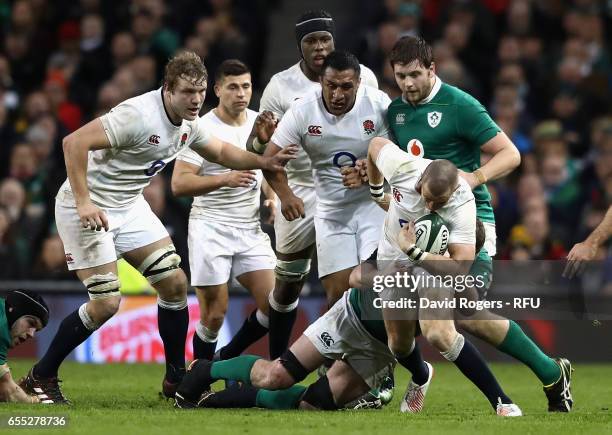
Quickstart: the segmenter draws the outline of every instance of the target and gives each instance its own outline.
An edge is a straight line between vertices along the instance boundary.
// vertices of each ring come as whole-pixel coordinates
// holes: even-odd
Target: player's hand
[[[101,209],[91,202],[87,202],[87,203],[77,206],[77,210],[80,220],[82,224],[83,228],[88,228],[96,231],[100,231],[104,228],[105,232],[109,230],[108,220],[103,210]]]
[[[479,185],[480,183],[477,178],[473,173],[460,170],[459,171],[459,175],[467,181],[471,189],[473,189]]]
[[[370,181],[369,180],[367,173],[367,159],[360,159],[356,161],[356,167],[359,171],[359,174],[361,178],[362,184],[366,184]]]
[[[233,170],[224,174],[224,185],[228,187],[234,188],[243,187],[249,187],[253,185],[256,181],[256,175],[255,171],[250,170],[246,170],[242,171]]]
[[[404,252],[408,251],[411,246],[415,244],[416,240],[416,237],[414,229],[414,223],[409,221],[408,225],[404,225],[400,231],[398,237],[398,242],[400,249]]]
[[[350,189],[355,189],[361,187],[363,183],[361,178],[360,171],[356,166],[354,167],[348,166],[344,166],[340,168],[340,172],[342,176],[343,185]]]
[[[597,252],[597,246],[591,243],[586,242],[582,242],[574,245],[567,256],[567,263],[562,275],[564,277],[570,279],[576,276],[580,276],[586,267],[586,262],[592,260],[595,256]]]
[[[274,224],[276,212],[276,203],[274,199],[266,199],[263,203],[263,207],[265,207],[268,211],[268,218],[263,222],[266,224],[270,224],[270,225]]]
[[[286,164],[291,160],[295,159],[297,155],[298,149],[298,145],[289,145],[274,155],[269,157],[262,157],[265,159],[264,166],[262,169],[270,171],[278,172],[283,171]]]
[[[278,124],[278,120],[272,111],[263,111],[257,116],[255,123],[255,131],[258,141],[263,144],[269,142]]]
[[[305,213],[304,204],[302,200],[297,196],[293,195],[291,197],[281,201],[281,211],[286,220],[291,221],[296,219],[305,217]]]

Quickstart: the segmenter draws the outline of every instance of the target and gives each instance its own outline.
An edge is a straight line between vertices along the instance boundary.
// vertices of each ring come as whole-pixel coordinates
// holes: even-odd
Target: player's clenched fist
[[[92,230],[100,231],[103,227],[107,232],[109,228],[108,220],[104,212],[98,207],[94,204],[90,202],[77,206],[77,210],[80,220],[82,224],[83,228],[88,228]]]
[[[256,175],[255,171],[249,170],[243,171],[239,171],[233,170],[224,174],[225,180],[225,185],[232,188],[243,187],[249,187],[253,185],[256,181]]]
[[[302,200],[294,195],[289,198],[285,200],[281,200],[281,209],[282,213],[286,220],[291,221],[301,217],[304,218],[305,214],[304,204]]]

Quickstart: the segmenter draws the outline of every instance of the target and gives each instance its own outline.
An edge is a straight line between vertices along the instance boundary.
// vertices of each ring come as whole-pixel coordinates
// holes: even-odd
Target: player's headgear
[[[21,317],[26,315],[33,316],[41,320],[43,328],[47,325],[49,317],[49,310],[47,305],[41,296],[35,293],[26,290],[18,289],[8,293],[5,303],[5,309],[8,322],[10,327]]]
[[[334,40],[335,38],[335,27],[333,19],[327,11],[323,10],[316,11],[309,11],[303,14],[297,19],[295,27],[296,39],[300,53],[302,53],[302,42],[305,37],[314,32],[328,32]]]

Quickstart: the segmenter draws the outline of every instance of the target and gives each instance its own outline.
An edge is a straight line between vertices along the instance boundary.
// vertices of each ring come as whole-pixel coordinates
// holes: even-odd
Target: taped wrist
[[[252,142],[252,146],[254,151],[259,154],[263,154],[269,142],[261,143],[257,137],[255,137]]]
[[[384,200],[384,183],[378,184],[374,184],[370,183],[369,186],[370,190],[370,194],[372,198],[375,202],[380,202]]]
[[[422,262],[426,258],[428,254],[424,251],[419,248],[414,244],[412,244],[408,249],[406,252],[411,262],[418,264]]]

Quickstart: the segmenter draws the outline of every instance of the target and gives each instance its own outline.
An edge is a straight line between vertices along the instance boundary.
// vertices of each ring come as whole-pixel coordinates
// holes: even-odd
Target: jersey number
[[[154,162],[153,162],[150,167],[144,170],[144,174],[151,177],[153,176],[164,168],[166,164],[163,160],[158,160]]]
[[[355,167],[357,159],[351,152],[342,151],[335,154],[333,158],[333,165],[339,168],[347,166]]]

